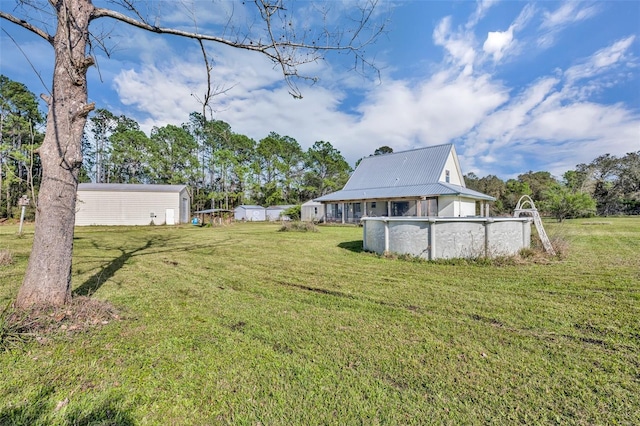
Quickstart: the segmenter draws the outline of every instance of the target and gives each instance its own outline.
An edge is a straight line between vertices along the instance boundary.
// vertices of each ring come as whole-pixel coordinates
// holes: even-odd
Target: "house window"
[[[317,215],[318,213],[318,208],[316,207],[314,207],[314,215]]]
[[[376,208],[376,202],[371,202],[371,208],[374,209]]]
[[[445,179],[446,183],[450,183],[450,172],[449,170],[445,170]]]
[[[407,201],[403,201],[399,202],[392,202],[391,205],[391,215],[394,216],[403,216],[409,211],[410,207],[409,202]]]

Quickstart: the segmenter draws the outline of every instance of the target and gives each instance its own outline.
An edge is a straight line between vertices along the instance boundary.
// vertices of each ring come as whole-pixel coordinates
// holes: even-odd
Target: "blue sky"
[[[318,140],[330,141],[351,164],[385,144],[398,151],[451,142],[455,144],[464,173],[473,172],[480,176],[494,174],[506,180],[526,171],[546,170],[557,176],[606,152],[620,156],[640,149],[640,1],[563,2],[485,1],[416,1],[381,2],[380,12],[391,10],[387,31],[367,52],[380,70],[380,80],[372,72],[363,76],[349,70],[352,61],[341,55],[302,68],[302,72],[321,78],[314,86],[299,82],[304,99],[293,99],[276,68],[258,54],[208,44],[214,63],[212,74],[216,86],[229,90],[214,99],[215,118],[229,122],[234,130],[259,140],[272,131],[293,137],[306,149]],[[97,67],[89,70],[89,97],[99,107],[136,119],[147,133],[153,127],[186,122],[190,112],[201,110],[197,100],[204,93],[206,80],[199,46],[195,42],[147,33],[101,19],[97,22],[110,32],[111,59],[99,54]],[[53,55],[46,42],[2,19],[0,72],[27,85],[36,95],[46,90],[29,64],[5,31],[18,43],[46,84],[50,84]],[[226,20],[224,12],[235,6],[235,17],[241,16],[240,3],[195,1],[200,28]],[[176,25],[187,28],[189,19],[179,15],[175,2],[164,4],[161,14],[165,26]],[[334,11],[345,12],[354,7],[354,1],[328,2]],[[11,13],[15,2],[2,0],[0,9]],[[162,2],[149,3],[154,8]]]

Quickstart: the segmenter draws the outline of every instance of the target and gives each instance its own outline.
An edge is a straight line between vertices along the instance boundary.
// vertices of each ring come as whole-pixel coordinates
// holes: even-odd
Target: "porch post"
[[[344,224],[345,222],[345,207],[346,203],[342,202],[342,208],[341,223]]]

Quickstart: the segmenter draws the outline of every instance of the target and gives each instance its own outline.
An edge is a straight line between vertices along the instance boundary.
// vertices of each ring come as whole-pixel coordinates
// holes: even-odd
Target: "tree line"
[[[640,150],[620,157],[608,154],[602,155],[587,164],[578,164],[575,169],[565,172],[560,179],[554,178],[549,172],[543,171],[522,173],[515,179],[503,180],[494,175],[490,175],[480,178],[472,172],[464,176],[467,187],[495,197],[497,201],[493,204],[494,214],[511,214],[519,198],[523,195],[530,195],[535,202],[539,210],[548,215],[556,217],[560,221],[566,218],[585,217],[596,215],[602,216],[617,215],[640,215]]]
[[[118,116],[105,109],[96,109],[89,118],[83,137],[83,164],[79,178],[81,182],[167,184],[186,184],[192,189],[192,209],[220,208],[231,209],[241,204],[275,205],[280,204],[296,204],[341,189],[349,178],[352,169],[338,150],[328,141],[318,141],[305,151],[294,138],[272,132],[258,141],[233,131],[230,125],[224,121],[210,120],[198,112],[191,113],[188,121],[179,126],[154,127],[148,137],[136,121],[123,115]],[[640,214],[640,151],[618,157],[607,154],[596,158],[591,163],[578,165],[557,180],[547,171],[530,171],[505,181],[494,175],[479,177],[472,172],[464,176],[467,187],[495,197],[492,213],[510,215],[522,194],[530,195],[542,212],[560,219],[593,215]],[[16,215],[18,199],[26,194],[35,199],[43,176],[37,150],[44,137],[41,131],[44,119],[35,96],[22,84],[0,75],[0,218]],[[382,145],[372,155],[382,155],[393,152],[392,148]]]
[[[278,205],[299,203],[341,189],[349,178],[352,169],[339,151],[329,141],[317,141],[305,151],[294,138],[271,132],[259,141],[233,131],[230,125],[224,121],[208,119],[200,113],[193,112],[186,123],[153,128],[148,136],[141,130],[138,122],[123,115],[118,116],[105,109],[97,109],[89,117],[82,141],[83,164],[79,174],[79,182],[159,184],[187,184],[192,192],[192,209],[197,210],[211,208],[231,209],[241,204]],[[44,118],[38,110],[37,98],[22,84],[0,76],[0,122],[2,138],[0,145],[1,188],[4,197],[0,199],[0,217],[9,217],[13,215],[18,200],[22,195],[32,193],[35,198],[41,180],[42,172],[38,157],[34,154],[44,137],[41,133]]]
[[[81,174],[82,180],[105,183],[186,184],[192,189],[193,209],[216,208],[230,209],[242,204],[276,205],[297,204],[342,188],[348,179],[351,169],[341,153],[328,141],[317,141],[305,151],[296,139],[272,132],[258,141],[233,131],[228,123],[218,120],[208,120],[200,113],[192,112],[187,123],[153,128],[147,137],[137,122],[125,116],[117,116],[104,109],[99,109],[89,118],[83,146],[85,160]]]

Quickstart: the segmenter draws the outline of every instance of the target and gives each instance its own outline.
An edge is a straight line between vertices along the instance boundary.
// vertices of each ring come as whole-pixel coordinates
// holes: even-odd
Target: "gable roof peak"
[[[454,149],[454,143],[445,143],[443,144],[433,145],[424,147],[414,148],[402,151],[398,151],[384,154],[375,155],[371,155],[363,158],[362,161],[366,159],[376,159],[382,157],[394,156],[404,154],[412,154],[421,151],[428,150],[432,150],[437,148],[448,147]]]
[[[412,185],[419,185],[439,182],[448,158],[452,154],[453,144],[449,143],[394,153],[367,157],[360,163],[345,186],[344,190],[403,186]]]

